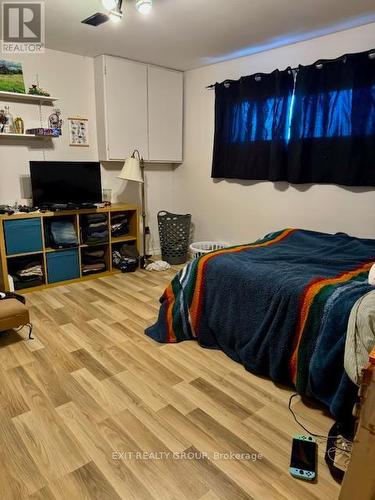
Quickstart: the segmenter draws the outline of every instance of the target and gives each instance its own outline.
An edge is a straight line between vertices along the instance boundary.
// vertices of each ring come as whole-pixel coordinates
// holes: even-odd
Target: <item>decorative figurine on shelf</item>
[[[14,122],[13,117],[9,110],[9,106],[5,106],[5,118],[6,120],[4,125],[3,132],[5,134],[11,134],[15,132],[14,126]]]
[[[25,128],[23,119],[20,117],[16,117],[16,120],[15,118],[14,123],[15,133],[20,134],[24,134]]]
[[[34,84],[29,88],[28,93],[31,95],[42,96],[49,97],[50,95],[46,90],[41,88],[38,84]]]
[[[26,134],[47,137],[59,137],[60,135],[59,130],[61,129],[53,128],[46,128],[40,127],[38,128],[34,128],[26,129]]]
[[[6,121],[5,111],[4,109],[0,109],[0,133],[3,133],[3,131]]]
[[[62,131],[61,130],[63,122],[62,118],[61,117],[61,111],[58,109],[54,109],[54,111],[49,117],[49,127],[58,131],[58,135],[62,135]]]

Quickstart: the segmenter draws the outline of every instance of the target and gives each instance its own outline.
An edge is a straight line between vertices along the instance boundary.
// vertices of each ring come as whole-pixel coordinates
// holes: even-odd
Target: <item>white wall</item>
[[[54,105],[61,110],[64,121],[62,137],[50,140],[16,140],[0,138],[0,204],[13,204],[31,196],[29,160],[61,160],[98,161],[96,126],[94,73],[93,59],[48,49],[44,55],[28,55],[8,57],[1,55],[1,59],[10,59],[22,62],[26,89],[35,82],[38,74],[40,86],[46,89],[54,96],[60,98]],[[172,210],[172,166],[149,166],[147,174],[147,184],[149,223],[151,227],[150,247],[157,253],[159,249],[156,213],[162,209]],[[111,188],[113,192],[113,202],[140,203],[139,186],[134,183],[127,183],[116,178],[122,167],[121,163],[110,162],[102,165],[102,180],[103,188]],[[67,118],[75,116],[89,118],[90,147],[69,147]],[[9,105],[14,118],[21,115],[27,128],[40,126],[39,109],[36,105],[14,102],[0,101],[0,106]],[[43,126],[48,126],[48,118],[54,107],[42,106]]]
[[[235,79],[258,72],[269,72],[275,69],[312,63],[319,58],[334,58],[346,53],[366,50],[375,47],[375,23],[357,28],[257,54],[190,71],[185,74],[185,110],[184,163],[174,174],[174,196],[177,210],[182,213],[192,213],[196,228],[195,240],[225,240],[233,242],[249,242],[271,231],[287,227],[296,227],[331,232],[344,231],[358,236],[375,237],[375,190],[358,188],[349,189],[332,185],[310,185],[290,186],[284,183],[233,181],[217,181],[210,179],[214,128],[214,91],[205,89],[207,85],[227,79]]]
[[[54,105],[61,110],[64,121],[62,138],[39,140],[24,139],[24,141],[0,138],[0,203],[13,204],[23,198],[31,197],[29,179],[29,160],[97,160],[97,154],[94,82],[92,59],[51,50],[47,50],[45,54],[39,55],[19,55],[0,58],[22,61],[26,91],[31,84],[35,83],[38,75],[40,86],[48,90],[51,95],[60,98]],[[67,118],[76,116],[89,118],[90,147],[69,147]],[[25,128],[40,127],[39,109],[35,104],[0,101],[1,108],[5,104],[10,105],[10,110],[14,117],[21,116],[25,123]],[[48,127],[48,117],[54,108],[50,106],[42,106],[43,126]],[[24,178],[26,186],[26,190],[21,188]]]

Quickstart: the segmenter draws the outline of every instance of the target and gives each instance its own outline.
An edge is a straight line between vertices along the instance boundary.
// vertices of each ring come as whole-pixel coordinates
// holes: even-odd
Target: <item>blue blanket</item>
[[[161,298],[161,306],[158,322],[146,330],[147,335],[160,342],[176,342],[194,338],[204,347],[222,349],[228,356],[244,365],[246,369],[254,373],[271,377],[276,382],[294,384],[301,395],[311,395],[326,404],[334,416],[350,413],[355,390],[344,374],[343,357],[347,320],[351,309],[358,297],[371,289],[367,283],[368,271],[375,259],[375,240],[354,238],[344,234],[332,235],[310,231],[289,229],[268,235],[257,242],[210,253],[191,263],[176,276]]]

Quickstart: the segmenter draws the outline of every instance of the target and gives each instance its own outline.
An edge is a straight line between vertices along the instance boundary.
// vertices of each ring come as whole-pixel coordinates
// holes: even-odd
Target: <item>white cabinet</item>
[[[135,62],[113,56],[100,56],[95,59],[95,76],[99,159],[103,161],[124,160],[137,148],[146,161],[151,162],[178,163],[182,161],[183,87],[183,73]]]
[[[173,163],[177,163],[182,161],[182,137],[183,115],[183,73],[156,67],[148,66],[148,119],[149,141],[149,158],[153,161],[165,161]]]
[[[147,101],[147,65],[132,62],[121,58],[102,56],[95,60],[96,80],[97,123],[99,150],[99,160],[122,160],[131,155],[134,149],[138,149],[144,157],[148,160],[148,124]]]

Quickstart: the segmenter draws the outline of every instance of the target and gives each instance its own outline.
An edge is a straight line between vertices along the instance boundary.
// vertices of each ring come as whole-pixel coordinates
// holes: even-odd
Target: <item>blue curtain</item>
[[[247,100],[234,105],[232,111],[230,137],[230,143],[280,140],[287,141],[289,127],[284,115],[286,109],[290,108],[291,94],[289,93],[285,96],[272,97],[261,101]]]
[[[288,147],[288,157],[287,180],[296,183],[330,183],[350,185],[375,186],[375,60],[366,53],[352,54],[341,57],[336,60],[320,61],[310,66],[300,66],[297,75],[294,102],[290,128],[290,139]]]
[[[212,176],[218,178],[264,179],[281,180],[285,175],[285,171],[287,155],[288,117],[293,91],[293,75],[291,69],[283,71],[277,70],[270,74],[259,74],[242,78],[238,81],[216,84],[215,131],[214,154]]]
[[[301,66],[294,72],[289,68],[283,72],[277,70],[270,74],[259,74],[216,85],[215,132],[212,177],[276,181],[281,180],[293,183],[331,183],[347,185],[375,186],[375,61],[370,52],[346,55],[335,60],[323,60],[309,66]]]

